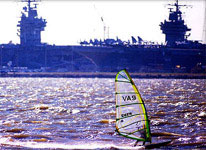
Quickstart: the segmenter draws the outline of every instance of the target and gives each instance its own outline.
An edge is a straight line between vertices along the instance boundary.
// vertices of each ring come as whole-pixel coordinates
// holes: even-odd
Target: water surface
[[[1,149],[32,148],[52,148],[75,149],[106,149],[114,147],[122,149],[133,148],[135,141],[120,136],[115,133],[115,106],[114,83],[114,79],[94,78],[0,78],[0,143]],[[153,134],[153,142],[169,140],[172,140],[171,144],[165,148],[171,149],[176,148],[204,149],[206,141],[206,80],[160,79],[134,79],[135,82],[145,102],[149,117],[151,121],[151,131]],[[140,149],[143,147],[135,147]]]

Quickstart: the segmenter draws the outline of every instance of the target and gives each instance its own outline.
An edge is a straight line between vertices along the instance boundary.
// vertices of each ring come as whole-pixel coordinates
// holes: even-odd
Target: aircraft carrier
[[[0,68],[1,72],[115,72],[125,68],[134,73],[206,73],[206,45],[197,41],[191,41],[187,39],[189,35],[187,34],[191,29],[186,25],[182,16],[181,8],[186,5],[180,5],[178,0],[175,1],[174,4],[170,4],[169,18],[160,23],[160,28],[165,36],[165,45],[155,44],[145,44],[143,40],[139,37],[138,38],[132,37],[130,42],[126,42],[119,39],[107,39],[101,40],[95,39],[88,41],[83,41],[76,45],[61,46],[45,44],[41,42],[41,33],[46,28],[47,22],[46,20],[38,16],[37,7],[38,0],[21,0],[27,4],[23,9],[20,20],[17,25],[20,42],[19,44],[0,44]]]

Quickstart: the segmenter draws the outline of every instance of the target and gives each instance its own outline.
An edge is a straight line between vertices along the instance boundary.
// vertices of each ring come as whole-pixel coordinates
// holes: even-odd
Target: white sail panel
[[[143,141],[150,141],[150,134],[149,125],[144,105],[140,95],[134,83],[126,70],[121,70],[117,75],[115,80],[116,104],[116,127],[117,131],[119,134],[124,136],[130,138]]]

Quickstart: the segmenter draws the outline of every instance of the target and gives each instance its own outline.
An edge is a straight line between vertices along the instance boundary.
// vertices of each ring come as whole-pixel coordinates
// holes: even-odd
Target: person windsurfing
[[[136,140],[135,146],[137,145],[139,141],[142,141],[144,145],[146,141],[151,143],[151,139],[150,126],[148,118],[146,109],[144,103],[138,90],[132,79],[126,69],[123,70],[117,73],[115,80],[115,87],[116,107],[116,131],[121,135],[128,138]]]

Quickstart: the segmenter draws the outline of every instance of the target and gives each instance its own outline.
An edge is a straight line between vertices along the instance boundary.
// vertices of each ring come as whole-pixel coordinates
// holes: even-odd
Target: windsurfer
[[[144,139],[146,139],[146,130],[139,130],[139,132],[141,136],[140,137]],[[134,147],[138,145],[137,144],[141,141],[138,140],[137,140],[134,145]],[[140,142],[143,144],[141,145],[145,145],[145,141],[142,142],[144,143]]]
[[[135,147],[140,141],[144,146],[145,142],[149,142],[151,141],[150,139],[151,137],[149,125],[148,118],[145,106],[140,94],[131,77],[128,72],[124,69],[117,73],[115,80],[115,91],[116,97],[115,95],[116,101],[116,126],[117,132],[121,135],[131,139],[137,140],[138,141],[135,143]]]
[[[134,145],[134,147],[138,145],[137,144],[141,141],[137,140]],[[142,145],[145,145],[145,141],[144,140]],[[140,143],[139,145],[141,146]]]

